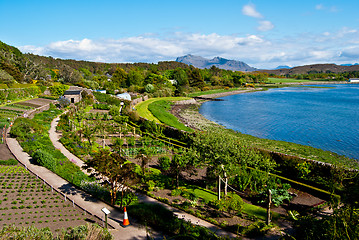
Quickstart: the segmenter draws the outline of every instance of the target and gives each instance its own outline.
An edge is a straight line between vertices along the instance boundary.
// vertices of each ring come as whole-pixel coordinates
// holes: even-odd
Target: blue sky
[[[218,56],[243,61],[256,68],[272,68],[282,65],[292,66],[319,63],[359,63],[359,0],[304,0],[300,1],[268,0],[223,0],[219,1],[205,0],[190,0],[172,1],[154,0],[150,1],[140,0],[104,0],[100,1],[90,0],[85,1],[75,0],[48,1],[32,0],[0,0],[0,41],[18,47],[21,51],[59,58],[107,62],[153,62],[174,60],[179,56],[190,54],[211,58]]]

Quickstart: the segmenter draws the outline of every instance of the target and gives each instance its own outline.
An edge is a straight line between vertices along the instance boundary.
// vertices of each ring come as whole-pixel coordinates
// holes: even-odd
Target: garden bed
[[[0,228],[4,226],[14,224],[18,226],[27,227],[34,225],[38,228],[49,227],[54,233],[66,228],[75,226],[84,225],[87,223],[96,223],[102,226],[102,221],[96,217],[91,215],[75,205],[69,199],[65,200],[64,196],[52,189],[42,181],[23,167],[19,165],[17,166],[0,166]]]

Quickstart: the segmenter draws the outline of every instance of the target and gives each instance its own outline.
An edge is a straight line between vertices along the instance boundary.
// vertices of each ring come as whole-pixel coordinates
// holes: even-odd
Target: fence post
[[[270,212],[272,200],[271,197],[271,191],[269,188],[268,193],[268,200],[267,215],[267,225],[269,225],[271,221],[271,214]]]

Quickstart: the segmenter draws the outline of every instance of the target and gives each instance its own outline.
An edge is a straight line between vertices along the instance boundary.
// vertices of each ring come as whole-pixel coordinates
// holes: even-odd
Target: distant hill
[[[266,72],[270,74],[280,75],[284,75],[289,74],[289,75],[294,74],[299,74],[320,73],[338,73],[355,71],[359,71],[359,65],[344,66],[340,65],[332,64],[312,64],[314,65],[309,65],[299,66],[287,69],[286,68],[271,70],[259,70],[262,72]]]
[[[348,66],[359,65],[358,63],[354,63],[356,64],[341,64],[341,66]]]
[[[200,56],[196,56],[189,54],[184,56],[176,58],[176,62],[179,62],[194,66],[195,67],[203,69],[206,68],[210,68],[214,66],[221,69],[237,71],[243,71],[245,72],[256,71],[257,69],[250,66],[243,62],[234,60],[229,60],[224,58],[218,57],[216,57],[212,59],[207,59]]]
[[[292,68],[286,65],[282,65],[280,66],[279,66],[273,69],[273,70],[282,69],[288,69]]]

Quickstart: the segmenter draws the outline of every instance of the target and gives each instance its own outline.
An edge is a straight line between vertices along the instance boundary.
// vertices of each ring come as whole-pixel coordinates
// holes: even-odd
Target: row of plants
[[[95,217],[87,215],[81,210],[74,206],[70,201],[66,201],[63,196],[51,188],[42,180],[32,174],[25,168],[19,165],[0,165],[0,226],[10,226],[14,224],[22,226],[28,226],[32,225],[39,226],[48,226],[54,231],[60,231],[61,226],[70,226],[74,224],[83,224],[87,221],[99,222]],[[10,160],[4,160],[4,162],[9,161],[13,162],[11,158]],[[61,223],[60,227],[55,224]]]
[[[49,228],[43,228],[39,229],[34,226],[24,227],[18,227],[14,225],[8,226],[3,227],[0,231],[0,237],[3,239],[23,239],[26,235],[26,239],[31,240],[39,239],[44,240],[58,240],[81,239],[87,239],[91,238],[95,235],[97,240],[112,240],[113,237],[108,230],[99,226],[95,224],[87,224],[60,230],[57,234],[52,233]]]

